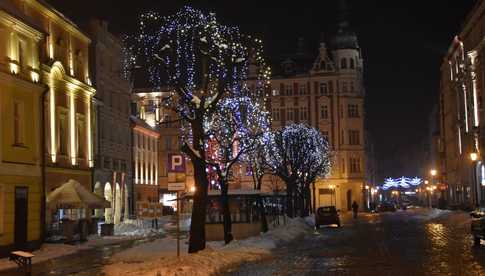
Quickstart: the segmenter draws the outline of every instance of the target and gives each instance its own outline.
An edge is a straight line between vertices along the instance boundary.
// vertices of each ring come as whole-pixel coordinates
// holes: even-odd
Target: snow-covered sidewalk
[[[181,240],[181,258],[176,258],[176,240],[171,237],[156,240],[152,242],[139,245],[116,254],[111,259],[112,264],[105,267],[104,272],[109,275],[210,275],[232,266],[245,262],[257,261],[271,255],[271,250],[276,248],[280,244],[289,242],[303,236],[313,233],[313,226],[309,225],[306,221],[300,218],[287,219],[287,224],[271,230],[259,236],[232,242],[226,246],[221,242],[208,242],[206,249],[196,254],[187,254],[187,240]]]
[[[75,254],[82,251],[104,246],[117,245],[131,240],[135,240],[164,235],[164,230],[160,229],[156,230],[151,228],[151,225],[145,221],[128,221],[115,226],[115,236],[106,236],[92,235],[88,236],[88,240],[86,242],[72,245],[68,244],[52,243],[44,243],[40,249],[33,252],[35,256],[32,260],[33,264],[44,262],[53,259]],[[8,258],[0,259],[0,271],[18,267],[15,263],[8,260]]]

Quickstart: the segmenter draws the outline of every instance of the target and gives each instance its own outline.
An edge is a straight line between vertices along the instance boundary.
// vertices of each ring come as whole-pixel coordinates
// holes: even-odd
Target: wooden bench
[[[33,254],[29,252],[19,251],[12,251],[10,254],[9,260],[15,262],[19,267],[21,269],[25,272],[25,275],[31,275],[32,269],[32,263],[31,259],[35,256]]]

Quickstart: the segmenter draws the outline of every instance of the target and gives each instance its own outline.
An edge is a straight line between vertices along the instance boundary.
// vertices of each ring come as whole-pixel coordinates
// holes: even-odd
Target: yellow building
[[[38,248],[41,242],[41,208],[42,181],[41,172],[41,149],[40,145],[41,137],[41,98],[46,86],[39,84],[40,61],[37,50],[44,36],[44,32],[33,24],[17,14],[14,6],[2,1],[0,5],[0,150],[0,256],[4,256],[14,249],[33,249]]]
[[[18,225],[23,220],[14,220],[16,209],[14,201],[16,194],[18,202],[28,209],[27,224],[27,241],[39,241],[41,232],[39,225],[46,218],[48,223],[53,214],[48,211],[45,218],[41,213],[45,210],[40,206],[44,196],[70,179],[76,180],[91,190],[93,160],[92,131],[92,98],[95,92],[90,80],[88,60],[90,39],[71,21],[43,1],[33,0],[1,0],[0,5],[0,68],[2,72],[0,84],[1,113],[2,119],[0,123],[2,131],[0,156],[1,160],[0,179],[2,202],[0,245],[10,245],[16,238]],[[27,190],[26,203],[21,200]]]

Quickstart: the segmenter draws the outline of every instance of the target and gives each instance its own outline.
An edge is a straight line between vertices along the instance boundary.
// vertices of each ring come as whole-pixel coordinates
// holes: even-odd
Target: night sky
[[[425,167],[424,152],[428,138],[430,113],[437,102],[439,90],[440,63],[454,36],[458,33],[465,18],[476,1],[470,0],[415,1],[354,0],[350,1],[352,8],[351,23],[358,35],[365,62],[366,104],[366,123],[374,142],[377,156],[379,178],[405,175],[410,176],[419,175]],[[206,11],[216,12],[223,24],[239,26],[243,32],[259,35],[265,43],[267,59],[275,61],[287,53],[295,52],[297,37],[303,37],[307,41],[308,49],[316,54],[316,50],[322,32],[328,36],[334,28],[336,12],[336,0],[314,1],[275,1],[209,0],[203,1],[147,0],[124,1],[108,0],[46,0],[77,23],[95,16],[109,21],[111,32],[122,33],[133,31],[136,27],[139,13],[149,10],[155,10],[167,15],[173,13],[184,5],[191,5]]]

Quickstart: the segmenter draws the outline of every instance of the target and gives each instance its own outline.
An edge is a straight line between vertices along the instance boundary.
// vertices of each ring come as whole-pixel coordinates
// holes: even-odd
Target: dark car
[[[394,212],[396,211],[396,207],[395,204],[388,202],[383,202],[377,206],[377,212]]]
[[[485,238],[485,207],[480,207],[482,208],[478,208],[469,214],[472,218],[471,227],[471,233],[473,237],[474,243],[475,245],[479,245],[481,240]]]
[[[316,213],[315,220],[315,224],[316,228],[318,228],[322,225],[336,225],[339,227],[341,226],[340,219],[338,211],[335,207],[336,206],[324,206],[326,207],[322,207],[318,208]]]

